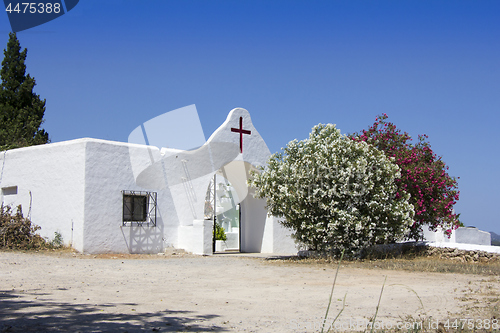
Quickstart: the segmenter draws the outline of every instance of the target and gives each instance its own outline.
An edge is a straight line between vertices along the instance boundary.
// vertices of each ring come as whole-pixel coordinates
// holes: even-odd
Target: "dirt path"
[[[0,332],[42,332],[47,331],[84,332],[188,331],[317,332],[325,312],[335,272],[335,266],[290,264],[258,258],[227,256],[200,257],[192,256],[146,256],[142,259],[119,258],[105,259],[81,255],[48,255],[0,252]],[[337,323],[344,326],[344,330],[357,329],[374,315],[383,282],[387,278],[377,318],[378,325],[408,325],[409,315],[415,320],[426,317],[428,326],[434,319],[442,322],[449,317],[460,318],[491,319],[491,295],[499,295],[500,279],[496,277],[454,274],[422,273],[343,267],[339,274],[333,299],[330,318],[334,317],[342,306],[342,299],[347,292],[346,306]]]

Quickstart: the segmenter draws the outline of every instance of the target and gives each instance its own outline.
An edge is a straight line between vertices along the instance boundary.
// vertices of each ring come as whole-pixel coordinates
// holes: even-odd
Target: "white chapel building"
[[[216,222],[224,226],[228,250],[257,253],[296,253],[297,249],[289,230],[284,228],[274,216],[268,216],[264,200],[254,198],[252,189],[247,184],[250,172],[265,164],[270,154],[268,147],[253,125],[248,110],[237,108],[230,112],[225,122],[204,142],[194,149],[187,150],[153,146],[154,133],[148,138],[149,128],[154,132],[155,120],[145,123],[132,132],[127,143],[85,138],[0,152],[0,201],[5,205],[22,205],[23,214],[41,227],[40,234],[52,239],[56,231],[61,234],[66,244],[83,253],[159,253],[169,246],[197,254],[212,254],[216,246],[213,235],[215,214]],[[177,115],[174,110],[169,116]]]

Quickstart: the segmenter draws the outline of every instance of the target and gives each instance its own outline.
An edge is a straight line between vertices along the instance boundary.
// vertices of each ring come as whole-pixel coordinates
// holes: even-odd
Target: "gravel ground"
[[[187,255],[144,255],[140,256],[120,255],[93,256],[69,253],[42,254],[38,253],[0,252],[0,332],[152,332],[197,332],[201,331],[232,332],[318,332],[327,306],[336,267],[330,264],[296,264],[281,260],[270,260],[233,255],[218,255],[207,257]],[[341,268],[337,279],[328,324],[342,308],[343,299],[346,294],[345,308],[335,324],[344,331],[359,330],[374,314],[385,277],[387,277],[377,317],[379,327],[409,325],[410,320],[426,320],[427,325],[450,318],[492,319],[495,303],[499,301],[500,277],[352,268],[348,266]]]

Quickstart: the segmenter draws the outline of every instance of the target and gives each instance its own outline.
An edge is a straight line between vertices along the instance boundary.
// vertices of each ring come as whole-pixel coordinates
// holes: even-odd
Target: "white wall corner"
[[[274,217],[272,216],[267,216],[265,223],[261,251],[261,253],[272,253],[274,252],[273,245],[274,245],[273,238],[273,225]]]
[[[213,221],[209,220],[193,220],[192,249],[191,253],[202,255],[209,255],[213,254],[212,240],[213,230]]]
[[[298,247],[294,240],[292,236],[292,230],[285,227],[281,224],[282,218],[273,217],[273,253],[286,254],[296,254],[298,251]]]
[[[203,255],[209,255],[213,254],[212,247],[212,243],[213,221],[209,220],[194,220],[192,226],[179,226],[178,231],[178,247],[194,254]]]

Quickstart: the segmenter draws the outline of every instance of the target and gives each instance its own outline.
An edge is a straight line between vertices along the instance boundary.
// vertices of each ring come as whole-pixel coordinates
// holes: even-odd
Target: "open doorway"
[[[267,239],[264,235],[267,217],[266,200],[255,198],[253,189],[248,187],[247,180],[250,176],[250,171],[258,169],[245,161],[233,161],[220,168],[214,178],[213,174],[207,184],[205,207],[205,219],[215,221],[212,232],[213,236],[217,236],[215,232],[223,230],[227,240],[220,242],[225,253],[231,252],[258,253],[262,252],[263,244],[270,244],[272,240],[272,226],[268,227]],[[212,237],[212,244],[214,239],[219,237]]]
[[[236,191],[229,180],[224,175],[223,170],[219,170],[213,177],[208,187],[205,200],[205,219],[210,219],[214,221],[213,238],[213,253],[230,252],[240,252],[241,248],[241,205]]]

